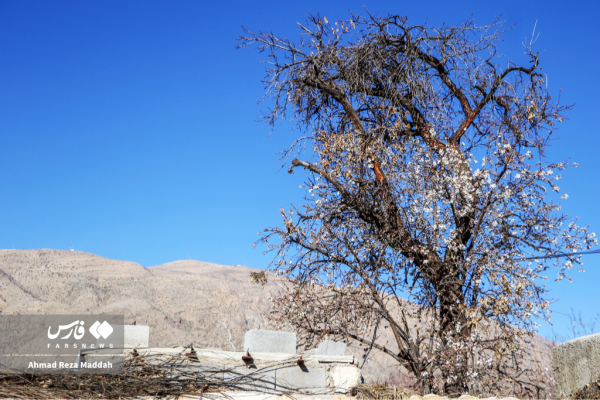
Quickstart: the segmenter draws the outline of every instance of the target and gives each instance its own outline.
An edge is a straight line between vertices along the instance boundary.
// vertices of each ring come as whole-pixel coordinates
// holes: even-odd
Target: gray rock
[[[326,372],[326,368],[302,368],[298,366],[291,366],[293,367],[277,369],[276,373],[277,385],[277,390],[287,390],[300,389],[304,391],[315,391],[317,392],[326,390],[327,385]]]
[[[565,342],[555,347],[552,355],[556,393],[557,397],[561,398],[569,395],[580,389],[588,383],[600,378],[600,333],[598,334],[590,335]]]
[[[276,386],[276,369],[266,370],[263,369],[259,370],[251,368],[241,367],[239,368],[233,368],[223,374],[224,379],[227,384],[233,386],[234,390],[256,391],[271,390],[275,390]]]
[[[124,325],[124,348],[149,348],[149,326],[137,325]]]
[[[335,342],[330,340],[326,340],[321,342],[317,348],[310,351],[310,355],[325,355],[338,356],[345,355],[346,349],[346,344],[342,342]]]
[[[244,351],[254,352],[268,352],[279,353],[296,354],[296,333],[287,332],[260,330],[253,329],[246,332],[244,343]]]
[[[337,366],[330,368],[328,376],[328,386],[335,388],[335,391],[339,393],[347,393],[354,387],[358,385],[361,381],[361,376],[360,369],[354,366]]]

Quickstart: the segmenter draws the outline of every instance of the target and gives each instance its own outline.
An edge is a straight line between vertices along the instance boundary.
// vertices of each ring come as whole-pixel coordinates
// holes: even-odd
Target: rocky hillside
[[[253,269],[245,267],[231,267],[190,260],[175,262],[148,268],[132,262],[112,260],[84,252],[42,249],[38,250],[0,250],[0,311],[5,314],[67,314],[74,313],[123,314],[126,322],[151,326],[150,346],[171,346],[194,343],[198,346],[223,348],[228,350],[241,349],[244,331],[260,327],[268,308],[267,299],[269,291],[276,287],[271,283],[263,287],[250,283],[249,274]]]

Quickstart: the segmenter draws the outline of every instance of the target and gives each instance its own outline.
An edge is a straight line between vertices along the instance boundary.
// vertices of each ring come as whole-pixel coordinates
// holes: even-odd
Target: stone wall
[[[290,397],[254,392],[227,392],[227,398],[233,400],[290,400]],[[294,398],[298,400],[356,400],[355,397],[344,395],[294,395]],[[434,395],[429,395],[421,396],[415,395],[408,398],[408,400],[450,400],[446,397]],[[203,396],[181,396],[180,399],[208,399],[207,394],[203,394]],[[479,400],[478,398],[467,395],[463,395],[457,399],[460,400]],[[492,397],[487,400],[518,400],[518,399],[511,397],[502,398]],[[402,398],[398,396],[398,400],[402,400]],[[223,397],[217,397],[220,399]]]
[[[228,366],[233,367],[231,374],[237,375],[252,372],[252,368],[261,370],[264,381],[271,390],[300,390],[303,394],[294,395],[297,398],[329,400],[355,399],[348,396],[351,389],[363,380],[355,356],[345,355],[347,351],[346,343],[325,340],[316,348],[296,354],[296,333],[253,329],[246,332],[244,343],[244,352],[234,352],[212,349],[196,349],[197,358],[203,365]],[[565,342],[554,349],[553,356],[554,371],[557,388],[556,393],[571,394],[596,378],[600,377],[600,334]],[[143,348],[148,346],[150,329],[146,326],[125,326],[125,348]],[[257,399],[280,399],[277,395],[253,392],[251,387],[245,388],[244,392],[228,392],[228,397],[248,400]],[[169,349],[149,348],[150,352],[182,354],[190,350],[182,347]],[[414,394],[409,400],[434,400],[447,398],[435,395],[418,396]],[[464,400],[474,400],[478,398],[463,394],[459,399]],[[316,393],[312,397],[306,393]],[[398,395],[399,399],[408,397]],[[503,400],[510,400],[514,398],[508,397]],[[223,380],[229,378],[223,374]],[[250,355],[251,361],[245,360]],[[495,397],[490,399],[501,400]]]
[[[185,359],[189,364],[185,365],[186,370],[210,373],[211,377],[224,382],[236,382],[235,387],[248,392],[256,389],[257,384],[265,391],[289,393],[331,395],[338,393],[346,394],[363,380],[354,355],[345,355],[346,347],[343,343],[324,341],[318,348],[297,355],[296,348],[296,334],[288,332],[255,330],[246,331],[243,353],[213,349],[191,349],[187,347],[163,348],[147,348],[149,327],[139,326],[125,326],[125,349],[123,353],[130,358],[134,353],[127,349],[135,348],[135,356],[158,356],[157,360]],[[84,357],[93,357],[96,352],[87,352]]]
[[[556,396],[560,398],[566,397],[581,389],[587,384],[599,378],[600,378],[600,333],[598,334],[590,335],[568,341],[556,346],[553,350],[553,364]]]

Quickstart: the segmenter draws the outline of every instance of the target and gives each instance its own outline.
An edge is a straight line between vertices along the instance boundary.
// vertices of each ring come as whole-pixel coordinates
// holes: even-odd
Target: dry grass
[[[597,380],[586,385],[572,396],[570,397],[573,399],[600,399],[600,379]]]
[[[206,365],[191,357],[154,354],[149,356],[139,356],[125,360],[123,373],[112,375],[68,374],[10,374],[0,375],[0,398],[35,399],[79,399],[106,398],[110,399],[147,397],[162,398],[177,398],[182,395],[191,394],[197,395],[202,393],[211,392],[212,397],[229,398],[227,392],[233,390],[242,390],[255,391],[279,395],[304,394],[302,390],[277,385],[277,389],[273,389],[273,383],[261,368],[250,371],[241,371],[234,366],[222,366]],[[289,362],[295,364],[295,359],[271,363],[269,369],[288,366]]]
[[[377,383],[375,384],[360,384],[353,388],[351,394],[358,399],[394,399],[403,400],[408,399],[416,393],[405,389],[394,386],[390,386],[384,383]]]

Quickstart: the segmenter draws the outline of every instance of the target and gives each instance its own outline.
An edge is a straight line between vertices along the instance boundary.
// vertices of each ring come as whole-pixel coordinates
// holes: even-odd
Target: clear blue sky
[[[499,15],[515,28],[504,37],[503,52],[511,58],[521,59],[524,37],[530,38],[536,21],[541,62],[553,95],[561,89],[563,102],[576,104],[556,133],[558,139],[550,151],[550,159],[558,161],[571,157],[581,167],[566,172],[560,188],[570,196],[563,209],[600,233],[599,189],[600,111],[598,97],[600,90],[597,17],[600,13],[600,3],[589,1],[425,1],[281,1],[259,2],[237,1],[0,1],[0,248],[30,249],[35,248],[75,249],[149,266],[189,258],[223,264],[265,268],[268,261],[260,249],[251,247],[260,229],[279,223],[279,208],[301,201],[300,174],[290,175],[280,170],[276,154],[294,139],[288,124],[279,125],[269,137],[269,129],[256,122],[261,108],[256,105],[264,90],[260,82],[264,69],[256,50],[234,50],[242,23],[250,29],[297,37],[296,23],[311,11],[333,20],[349,17],[348,9],[361,13],[363,3],[373,12],[407,15],[412,23],[457,24],[473,15],[478,24],[490,23]],[[588,319],[600,312],[600,256],[586,256],[584,274],[574,274],[574,283],[550,284],[558,301],[552,308],[565,313],[572,307]],[[555,332],[567,335],[566,318],[556,315]],[[550,335],[550,327],[543,325],[541,335]]]

